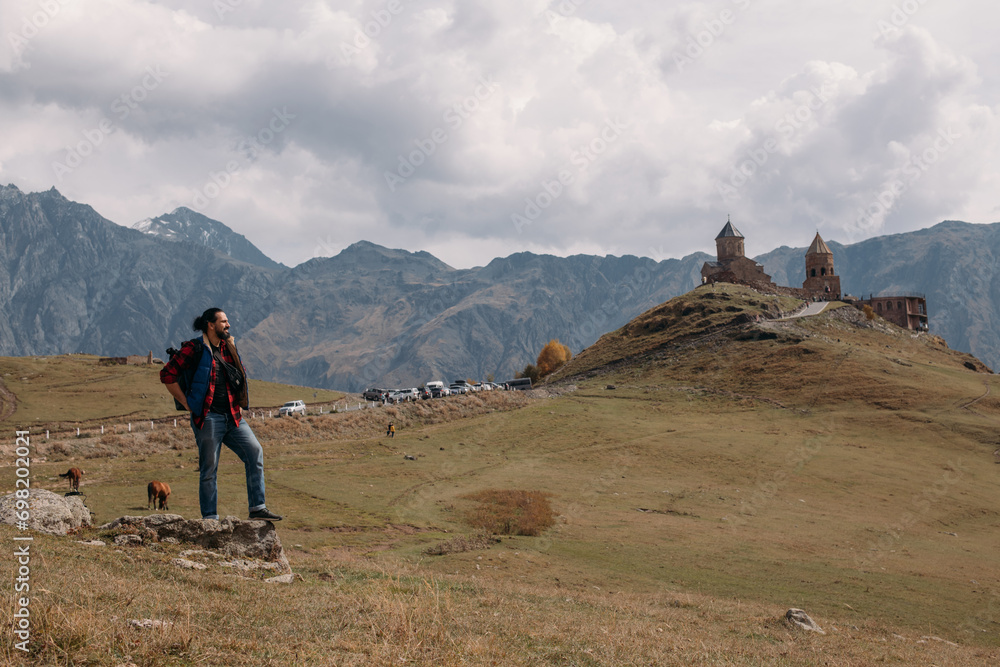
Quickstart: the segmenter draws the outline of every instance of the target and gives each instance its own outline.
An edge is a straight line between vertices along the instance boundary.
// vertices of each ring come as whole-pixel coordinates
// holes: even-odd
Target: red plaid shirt
[[[182,344],[180,349],[163,367],[160,372],[161,383],[168,384],[176,383],[185,370],[190,369],[195,363],[198,341],[196,339]],[[204,422],[205,417],[211,409],[216,385],[216,375],[219,369],[213,357],[208,387],[201,415],[193,415],[195,425],[200,429]],[[232,390],[227,381],[226,386],[231,415],[238,427],[241,419],[241,409],[236,398],[233,394]],[[221,357],[229,363],[236,363],[227,345],[221,344]],[[202,354],[211,354],[211,345]]]

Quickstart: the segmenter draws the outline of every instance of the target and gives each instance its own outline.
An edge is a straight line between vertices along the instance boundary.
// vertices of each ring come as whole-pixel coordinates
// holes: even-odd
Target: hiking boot
[[[280,521],[283,517],[272,512],[266,508],[250,512],[249,517],[252,520],[257,519],[271,521]]]

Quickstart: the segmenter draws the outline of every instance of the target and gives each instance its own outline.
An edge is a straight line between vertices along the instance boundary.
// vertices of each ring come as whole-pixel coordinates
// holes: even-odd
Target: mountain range
[[[650,308],[689,290],[700,283],[700,266],[712,257],[702,252],[659,262],[649,258],[579,255],[565,258],[521,252],[471,269],[454,269],[428,253],[385,248],[362,240],[330,258],[315,258],[291,268],[279,264],[223,224],[184,208],[125,228],[102,217],[89,206],[67,200],[56,190],[27,194],[12,185],[0,186],[0,355],[17,356],[82,352],[113,356],[154,351],[154,356],[192,336],[190,321],[206,307],[225,308],[251,376],[280,382],[353,391],[374,385],[415,386],[431,379],[486,378],[507,379],[533,359],[548,340],[558,338],[576,352]],[[945,221],[927,230],[872,239],[846,246],[829,241],[845,292],[856,294],[922,293],[927,296],[931,331],[944,337],[952,347],[975,354],[992,367],[1000,365],[995,278],[1000,241],[1000,226]],[[801,285],[805,248],[782,247],[757,258],[778,284]]]

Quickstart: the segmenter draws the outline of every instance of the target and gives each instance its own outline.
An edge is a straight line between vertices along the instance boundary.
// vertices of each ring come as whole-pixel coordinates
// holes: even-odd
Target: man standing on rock
[[[229,332],[230,326],[226,314],[218,308],[210,308],[194,320],[193,329],[202,332],[201,336],[185,342],[161,369],[160,378],[181,409],[191,412],[191,423],[198,448],[200,477],[199,496],[202,519],[217,519],[217,472],[222,443],[234,451],[245,465],[250,519],[277,521],[283,519],[266,508],[262,448],[246,421],[241,418],[241,408],[248,408],[248,394],[246,373]]]

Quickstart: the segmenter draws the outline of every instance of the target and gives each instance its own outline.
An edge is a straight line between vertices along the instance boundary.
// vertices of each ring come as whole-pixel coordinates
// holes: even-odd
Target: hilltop
[[[831,303],[823,313],[814,317],[790,318],[805,303],[792,297],[762,294],[748,287],[723,283],[698,288],[647,311],[619,329],[606,334],[560,369],[551,381],[577,381],[630,368],[646,378],[694,383],[712,389],[760,395],[795,406],[817,402],[867,401],[874,406],[886,401],[902,404],[907,396],[918,406],[920,388],[935,387],[934,393],[922,392],[929,402],[941,400],[941,378],[956,373],[993,373],[987,366],[970,354],[951,350],[941,337],[902,329],[876,316],[870,320],[859,310],[839,302]]]

